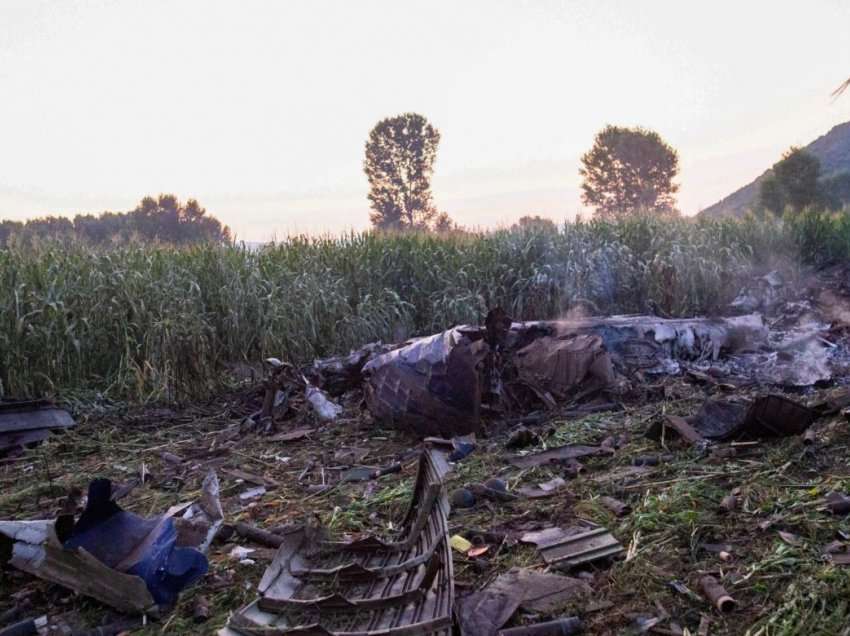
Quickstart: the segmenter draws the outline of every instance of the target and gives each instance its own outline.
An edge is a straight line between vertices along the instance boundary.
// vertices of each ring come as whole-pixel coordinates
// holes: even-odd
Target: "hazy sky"
[[[560,220],[580,212],[578,159],[604,124],[642,125],[656,129],[681,152],[681,209],[692,214],[758,175],[791,144],[804,144],[850,117],[850,95],[831,103],[828,93],[850,75],[850,1],[689,1],[462,1],[217,2],[211,1],[55,2],[0,0],[0,218],[22,219],[39,214],[129,210],[144,195],[170,191],[183,198],[193,196],[248,241],[300,232],[341,231],[368,225],[367,183],[362,171],[363,146],[369,130],[380,118],[406,111],[424,113],[442,132],[434,181],[435,202],[462,224],[484,226],[509,223],[532,211]]]

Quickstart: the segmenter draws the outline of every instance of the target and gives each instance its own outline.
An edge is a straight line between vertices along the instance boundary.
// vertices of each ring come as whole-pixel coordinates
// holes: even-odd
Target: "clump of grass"
[[[736,293],[740,280],[753,270],[781,263],[810,262],[817,253],[828,259],[850,254],[850,214],[811,213],[783,220],[633,219],[618,223],[598,221],[567,223],[558,230],[539,228],[441,236],[425,234],[350,234],[335,238],[294,237],[255,252],[238,246],[206,245],[183,248],[160,246],[126,246],[105,251],[76,246],[42,244],[31,250],[0,249],[0,395],[26,396],[86,389],[121,398],[174,401],[207,395],[218,387],[227,364],[256,361],[270,355],[300,363],[376,340],[393,341],[481,319],[488,309],[500,304],[519,320],[560,317],[579,301],[588,301],[603,313],[640,312],[655,308],[679,316],[720,312]]]

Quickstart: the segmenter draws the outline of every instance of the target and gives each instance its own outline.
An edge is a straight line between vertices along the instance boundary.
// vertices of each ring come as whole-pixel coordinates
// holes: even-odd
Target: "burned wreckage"
[[[288,421],[314,419],[332,429],[347,407],[363,404],[375,421],[423,441],[419,449],[382,468],[360,466],[364,449],[336,450],[334,461],[350,467],[326,482],[323,468],[321,493],[350,482],[368,482],[417,461],[417,473],[403,521],[387,536],[368,535],[338,542],[312,521],[279,532],[235,530],[277,550],[258,585],[256,600],[232,613],[220,636],[325,635],[450,635],[457,624],[463,634],[521,634],[577,633],[582,624],[576,616],[537,625],[538,631],[500,631],[519,607],[548,614],[555,601],[591,594],[588,582],[530,568],[513,569],[470,595],[455,597],[453,551],[468,556],[485,549],[450,531],[450,515],[480,499],[497,503],[552,497],[567,485],[562,477],[510,492],[499,478],[447,492],[451,465],[473,452],[476,435],[487,436],[501,424],[516,425],[504,448],[527,447],[536,434],[522,425],[585,415],[663,399],[666,376],[681,376],[693,383],[722,388],[687,418],[666,414],[650,422],[645,436],[659,441],[671,436],[704,448],[716,442],[804,434],[817,418],[850,407],[849,397],[808,407],[764,387],[806,387],[829,378],[835,347],[814,332],[777,331],[757,312],[728,318],[668,319],[643,315],[519,322],[494,308],[481,326],[464,325],[395,345],[371,343],[347,355],[318,360],[304,369],[269,359],[269,376],[254,390],[262,407],[248,415],[236,429],[276,433],[266,441],[288,443],[311,435],[311,427],[276,429]],[[84,514],[62,531],[60,521],[0,522],[0,542],[14,567],[97,599],[125,613],[145,613],[172,606],[181,590],[207,571],[206,553],[224,520],[216,475],[206,476],[201,498],[147,520],[119,509],[108,484],[93,482]],[[607,528],[591,524],[567,528],[545,527],[519,539],[535,545],[546,568],[564,571],[621,557],[628,550]],[[555,464],[567,478],[585,471],[578,459],[611,456],[620,443],[612,438],[595,445],[571,444],[505,456],[505,466],[520,471]],[[122,550],[103,549],[103,534],[129,527]],[[630,514],[629,504],[605,495],[598,502],[618,517]],[[264,481],[241,470],[222,470],[224,474]],[[719,597],[715,583],[703,586],[709,598]],[[640,471],[653,462],[647,461],[620,468]],[[836,492],[832,506],[849,508]],[[98,509],[97,489],[107,488]],[[733,397],[746,387],[748,399]]]
[[[455,437],[481,431],[482,421],[562,408],[588,412],[613,408],[622,400],[638,400],[654,378],[686,372],[712,379],[721,366],[725,377],[756,376],[768,384],[780,371],[786,384],[811,384],[807,365],[795,364],[794,356],[807,357],[809,352],[788,351],[782,366],[765,362],[770,345],[768,328],[759,314],[713,319],[664,319],[651,316],[621,316],[552,321],[514,322],[499,308],[488,313],[484,326],[459,326],[434,335],[412,340],[394,348],[374,343],[347,356],[316,361],[306,374],[310,382],[333,398],[362,387],[367,408],[378,422],[421,436]],[[795,370],[806,373],[808,377],[794,378]],[[271,386],[268,391],[280,390],[283,386]]]
[[[690,374],[695,382],[769,383],[780,374],[784,382],[808,383],[810,371],[810,346],[783,349],[783,365],[772,364],[770,332],[759,314],[717,319],[663,319],[646,315],[554,321],[514,322],[502,310],[493,310],[481,327],[461,326],[395,346],[371,344],[346,356],[318,360],[300,375],[286,365],[275,365],[263,404],[280,404],[306,384],[305,396],[321,421],[333,420],[333,400],[362,391],[363,401],[375,420],[424,440],[416,482],[400,532],[389,540],[370,536],[345,543],[330,541],[318,527],[301,526],[284,537],[273,562],[259,583],[257,600],[233,614],[220,636],[284,634],[365,635],[374,634],[451,634],[453,619],[465,634],[515,633],[499,631],[518,607],[533,606],[534,590],[501,581],[456,601],[453,588],[452,550],[475,555],[476,547],[461,536],[449,536],[449,506],[467,507],[464,495],[501,502],[551,496],[566,483],[559,478],[508,494],[498,478],[454,491],[450,500],[444,488],[451,460],[461,460],[471,449],[468,440],[485,431],[486,421],[521,421],[531,411],[582,415],[645,399],[657,380],[669,375]],[[691,444],[733,439],[802,434],[819,413],[782,396],[767,393],[751,401],[708,401],[692,418],[669,418],[651,426],[646,436],[679,435]],[[527,535],[549,568],[568,570],[587,564],[620,557],[626,549],[606,528],[592,525],[565,530],[555,527]],[[577,458],[611,454],[615,449],[604,444],[598,446],[568,445],[507,458],[510,465],[521,469],[558,463],[581,471]],[[587,584],[578,579],[520,569],[502,576],[527,582],[563,600],[589,591]],[[578,633],[582,623],[576,616],[517,630],[519,634]],[[618,517],[630,513],[630,506],[609,496],[599,500]],[[510,591],[522,588],[527,598]]]

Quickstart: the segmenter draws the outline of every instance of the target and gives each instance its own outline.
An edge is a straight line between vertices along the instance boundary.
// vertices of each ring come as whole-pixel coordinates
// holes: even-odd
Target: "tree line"
[[[667,217],[679,215],[676,198],[679,186],[675,181],[679,171],[678,152],[656,132],[645,128],[608,125],[596,135],[592,146],[581,158],[579,173],[582,178],[582,202],[593,209],[596,217],[614,220],[638,214],[648,214]],[[407,113],[382,120],[370,132],[366,145],[364,168],[370,187],[371,220],[374,227],[383,230],[426,230],[446,231],[458,228],[446,212],[440,212],[434,204],[430,183],[440,137],[440,132],[419,113]],[[772,169],[769,176],[762,182],[755,212],[781,215],[787,210],[797,211],[807,208],[838,210],[850,203],[850,172],[822,178],[819,159],[802,149],[792,147]],[[547,224],[538,216],[524,216],[518,227],[533,227]],[[836,94],[850,86],[849,80]]]
[[[449,231],[458,228],[449,215],[435,206],[431,189],[431,180],[441,133],[423,116],[416,113],[406,113],[381,120],[371,131],[366,142],[364,168],[369,184],[370,220],[377,230],[424,230]],[[582,201],[593,208],[597,217],[618,218],[639,212],[669,216],[678,214],[675,196],[679,186],[674,182],[679,170],[678,153],[655,132],[647,129],[608,126],[597,134],[593,146],[581,159]],[[544,220],[527,215],[519,226],[539,225]]]
[[[0,247],[15,243],[22,245],[31,245],[42,239],[80,241],[98,246],[122,244],[134,241],[155,242],[181,245],[203,242],[229,242],[233,239],[229,228],[207,212],[194,198],[182,203],[172,194],[161,194],[156,198],[146,197],[130,212],[105,212],[99,215],[79,214],[72,219],[58,216],[48,216],[32,219],[25,222],[4,220],[0,222]]]
[[[441,136],[439,130],[419,113],[406,113],[378,121],[367,137],[363,168],[369,184],[370,221],[378,230],[450,232],[460,229],[445,211],[440,211],[434,202],[430,184]],[[581,158],[582,202],[593,209],[596,217],[618,219],[637,214],[677,217],[679,159],[677,151],[656,132],[645,128],[608,125],[596,135],[592,146]],[[179,244],[232,241],[231,231],[192,198],[182,204],[174,195],[162,194],[155,198],[146,196],[131,212],[76,215],[73,219],[53,215],[25,221],[0,221],[0,248],[14,240],[28,244],[40,238],[79,240],[98,245],[122,243],[137,240]],[[760,186],[756,211],[778,214],[810,208],[837,210],[850,203],[850,172],[822,178],[819,159],[802,149],[793,147],[773,167]],[[527,215],[520,220],[518,227],[548,226],[544,218]],[[834,95],[850,87],[849,79]]]

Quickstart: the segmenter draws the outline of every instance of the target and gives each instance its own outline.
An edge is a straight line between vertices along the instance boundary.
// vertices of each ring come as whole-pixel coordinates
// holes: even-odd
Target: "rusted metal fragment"
[[[405,346],[374,358],[364,366],[366,403],[376,420],[407,430],[423,437],[434,435],[448,437],[476,432],[480,424],[481,387],[477,367],[490,350],[483,340],[473,341],[458,329],[451,329],[432,336],[416,340]]]
[[[841,411],[850,406],[850,388],[844,387],[839,391],[830,395],[825,399],[819,401],[813,404],[809,408],[819,417],[825,417],[839,414]]]
[[[716,400],[707,400],[696,415],[685,420],[705,438],[722,440],[743,438],[751,439],[800,435],[812,424],[816,416],[815,412],[800,404],[783,396],[771,394],[757,398],[751,402],[736,402]]]
[[[727,513],[735,511],[739,505],[739,500],[738,493],[734,492],[722,498],[719,506],[722,511]]]
[[[514,466],[520,468],[528,468],[571,460],[581,457],[595,455],[606,454],[605,450],[598,446],[592,446],[575,444],[571,444],[528,455],[518,455],[509,458],[509,462]]]
[[[707,575],[700,578],[700,586],[706,596],[719,611],[726,613],[733,611],[738,603],[731,597],[722,585],[718,582],[716,578],[710,575]]]
[[[645,436],[650,439],[660,441],[667,431],[671,431],[674,435],[680,437],[692,445],[704,441],[704,436],[691,426],[686,419],[679,416],[671,415],[666,415],[663,420],[658,420],[651,425],[646,431]]]
[[[30,401],[0,402],[0,452],[40,442],[47,438],[50,430],[73,427],[75,422],[68,412],[55,406],[51,402],[44,400],[34,400]]]
[[[533,544],[538,546],[538,548],[548,544],[558,542],[568,536],[582,532],[581,530],[574,532],[569,532],[559,527],[551,527],[542,530],[527,532],[520,537],[520,542]]]
[[[546,622],[529,625],[520,626],[498,631],[498,636],[569,636],[582,633],[584,628],[583,624],[580,618],[576,617],[565,617]]]
[[[739,432],[746,417],[749,403],[710,399],[704,402],[698,413],[688,421],[706,438],[722,440],[733,437]]]
[[[322,532],[316,528],[304,527],[285,535],[275,558],[259,583],[259,599],[233,615],[222,635],[316,634],[337,635],[431,635],[450,636],[454,590],[452,560],[448,539],[448,504],[443,483],[449,468],[441,451],[427,449],[422,455],[413,496],[399,534],[387,541],[371,537],[354,542],[334,542],[325,540]]]
[[[549,481],[540,483],[535,487],[522,487],[517,490],[518,493],[528,498],[543,498],[553,496],[566,486],[566,481],[560,477],[556,477]]]
[[[745,434],[750,437],[766,437],[800,435],[811,425],[815,418],[815,414],[809,409],[794,401],[779,395],[768,395],[755,400],[748,411],[744,426]]]
[[[546,563],[554,567],[567,568],[601,559],[615,557],[625,550],[618,540],[605,528],[596,528],[589,531],[568,536],[559,541],[547,543],[539,548],[540,552]]]
[[[0,521],[0,545],[0,554],[9,555],[9,564],[22,571],[96,599],[122,612],[141,613],[152,610],[156,605],[142,577],[123,573],[109,567],[83,549],[64,549],[55,536],[52,521]]]
[[[516,352],[514,359],[520,381],[533,391],[546,403],[553,406],[558,401],[562,401],[579,392],[586,395],[610,385],[615,379],[611,360],[605,350],[600,336],[589,334],[583,334],[560,339],[549,337],[542,337]]]
[[[574,634],[581,634],[584,630],[584,626],[581,621],[577,616],[568,616],[543,623],[536,623],[533,625],[524,625],[501,630],[498,636],[571,636]]]
[[[826,501],[830,511],[832,514],[839,515],[845,515],[850,513],[850,497],[842,493],[836,492],[831,492],[826,495]]]
[[[243,522],[238,522],[235,526],[235,530],[238,535],[255,543],[273,548],[279,548],[284,541],[284,537],[274,533],[253,526]]]
[[[519,608],[532,612],[551,614],[575,599],[589,596],[592,592],[590,586],[582,580],[549,573],[541,573],[528,569],[515,567],[498,577],[484,588],[471,594],[463,599],[458,610],[458,619],[462,636],[494,636],[510,619]]]

